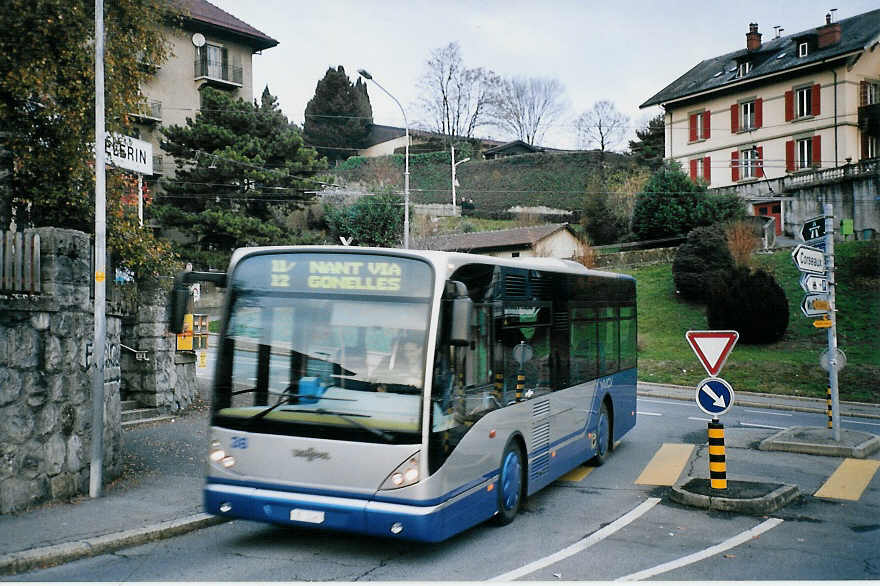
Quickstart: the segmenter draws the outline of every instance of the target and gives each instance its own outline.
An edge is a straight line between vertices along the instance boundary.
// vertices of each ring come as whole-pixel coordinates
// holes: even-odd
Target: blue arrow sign
[[[734,400],[734,393],[732,387],[728,382],[721,378],[711,377],[703,380],[697,385],[696,392],[696,400],[697,404],[702,411],[714,417],[721,415],[727,411],[732,405]]]

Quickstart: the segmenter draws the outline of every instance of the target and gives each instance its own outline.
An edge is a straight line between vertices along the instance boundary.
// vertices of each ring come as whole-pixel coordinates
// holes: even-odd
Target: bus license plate
[[[308,523],[319,524],[324,522],[324,512],[320,511],[304,509],[292,509],[290,513],[290,520],[293,521],[304,522]]]

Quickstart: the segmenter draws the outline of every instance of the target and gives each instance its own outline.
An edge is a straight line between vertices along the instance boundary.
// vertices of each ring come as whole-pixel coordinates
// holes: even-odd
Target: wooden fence
[[[39,234],[7,231],[0,231],[0,291],[15,293],[41,293],[40,240]]]

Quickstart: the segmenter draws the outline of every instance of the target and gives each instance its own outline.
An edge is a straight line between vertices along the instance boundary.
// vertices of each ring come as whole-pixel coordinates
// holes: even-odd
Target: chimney
[[[747,51],[755,51],[761,47],[761,33],[758,32],[758,23],[750,23],[749,27],[749,31],[746,36],[747,38]]]
[[[817,28],[818,39],[817,42],[817,48],[820,49],[833,45],[839,42],[841,38],[841,30],[839,22],[832,22],[832,18],[831,13],[826,13],[826,24]]]

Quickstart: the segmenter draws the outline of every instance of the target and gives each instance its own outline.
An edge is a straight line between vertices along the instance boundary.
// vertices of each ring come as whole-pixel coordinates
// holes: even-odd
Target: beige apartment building
[[[200,108],[200,89],[206,85],[220,89],[249,102],[253,99],[253,55],[277,45],[278,41],[204,0],[173,0],[182,10],[184,15],[182,28],[167,28],[165,32],[171,45],[171,54],[167,61],[153,68],[153,77],[141,88],[146,100],[145,111],[133,114],[141,140],[152,143],[154,156],[154,177],[173,172],[173,161],[165,157],[160,148],[160,127],[186,123],[186,119],[194,117]]]
[[[665,110],[665,157],[679,162],[685,172],[715,188],[755,183],[749,190],[753,214],[775,217],[778,232],[782,226],[780,193],[767,188],[772,180],[877,159],[880,140],[880,9],[836,21],[828,12],[815,28],[783,36],[779,28],[766,39],[756,23],[750,24],[742,49],[704,60],[642,104],[642,108],[658,105]]]

